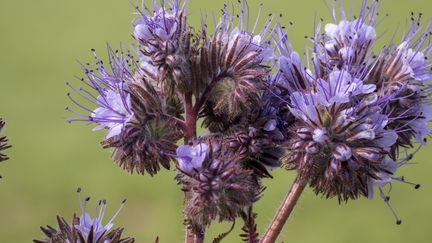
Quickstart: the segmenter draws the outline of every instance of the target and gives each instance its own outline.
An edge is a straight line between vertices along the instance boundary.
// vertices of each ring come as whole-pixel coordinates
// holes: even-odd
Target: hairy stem
[[[284,200],[277,211],[273,220],[267,230],[260,243],[274,243],[283,229],[283,227],[295,206],[307,183],[302,180],[298,177],[297,177],[291,187]]]
[[[184,144],[189,144],[196,136],[196,128],[197,116],[197,112],[195,112],[194,107],[192,103],[192,93],[186,93],[184,97],[185,114],[184,131]],[[199,235],[194,235],[187,225],[186,227],[185,243],[202,243],[204,239],[204,233]],[[184,192],[184,206],[186,206],[191,197],[189,192]]]
[[[194,110],[194,108],[192,102],[192,95],[188,92],[185,96],[184,100],[185,104],[185,116],[184,137],[184,143],[187,144],[193,139],[196,137],[196,128],[197,114]]]

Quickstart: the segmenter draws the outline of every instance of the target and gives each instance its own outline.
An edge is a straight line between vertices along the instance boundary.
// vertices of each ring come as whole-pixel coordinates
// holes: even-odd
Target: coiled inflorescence
[[[386,47],[376,56],[371,50],[376,39],[375,24],[378,2],[374,1],[368,7],[368,2],[364,1],[358,17],[346,16],[342,6],[340,15],[343,19],[338,23],[333,10],[334,23],[325,24],[325,33],[321,33],[319,25],[313,37],[312,71],[303,65],[297,53],[293,51],[285,33],[281,29],[278,34],[279,70],[273,77],[273,84],[268,91],[287,105],[295,120],[294,125],[287,130],[290,138],[285,145],[289,152],[283,161],[288,169],[296,169],[301,179],[305,181],[318,193],[328,197],[337,196],[339,200],[355,199],[360,196],[372,197],[375,187],[379,188],[381,196],[388,203],[389,197],[384,194],[383,187],[395,180],[414,185],[416,189],[420,186],[406,181],[402,177],[394,176],[400,166],[407,164],[412,155],[403,158],[399,158],[407,148],[413,147],[414,138],[422,144],[430,133],[428,122],[431,121],[430,102],[430,86],[426,83],[432,79],[428,57],[431,53],[430,34],[430,26],[426,27],[423,34],[420,22],[421,14],[418,19],[413,19],[412,26],[399,45],[391,44]]]
[[[184,190],[190,195],[190,199],[186,207],[185,211],[189,225],[193,231],[198,234],[206,228],[213,220],[217,219],[220,221],[231,221],[243,214],[244,210],[249,207],[260,198],[263,189],[258,179],[254,174],[253,170],[242,167],[237,156],[230,154],[229,150],[224,149],[220,144],[199,142],[198,144],[180,146],[177,151],[179,170],[183,171],[177,178],[183,185]]]
[[[140,57],[140,66],[142,71],[151,78],[160,82],[168,83],[169,86],[178,85],[182,85],[182,81],[186,79],[190,79],[189,56],[191,36],[191,32],[187,22],[187,13],[184,5],[182,7],[180,1],[174,0],[161,1],[160,7],[153,0],[153,10],[151,10],[143,3],[142,10],[137,7],[139,16],[134,24],[134,37],[139,44],[138,56]]]
[[[45,235],[45,240],[34,240],[35,243],[66,243],[64,242],[73,243],[131,243],[135,242],[134,238],[127,237],[122,239],[123,228],[118,228],[112,229],[113,225],[113,221],[117,216],[126,201],[124,199],[120,207],[113,217],[104,226],[102,222],[106,208],[106,200],[100,200],[96,208],[96,212],[93,219],[90,216],[86,211],[86,206],[90,199],[89,197],[85,198],[83,202],[80,197],[81,188],[77,190],[82,212],[81,217],[73,216],[72,222],[70,225],[63,217],[57,216],[58,229],[49,226],[45,227],[41,227],[41,229]]]
[[[87,77],[82,79],[83,87],[75,88],[71,84],[67,84],[83,102],[98,107],[92,110],[79,102],[69,93],[68,96],[74,104],[90,115],[86,115],[73,111],[70,107],[65,108],[78,115],[79,119],[69,119],[70,122],[81,121],[98,124],[94,130],[108,129],[108,133],[102,144],[105,148],[114,148],[113,158],[117,164],[129,172],[142,174],[146,172],[152,175],[158,172],[161,166],[169,168],[171,159],[167,154],[174,153],[176,148],[175,142],[180,138],[178,125],[175,118],[170,113],[178,113],[175,107],[172,107],[167,96],[160,90],[150,84],[151,80],[146,79],[130,52],[115,51],[108,47],[109,61],[109,69],[106,68],[104,63],[95,54],[96,66],[94,70],[88,65],[82,67]]]

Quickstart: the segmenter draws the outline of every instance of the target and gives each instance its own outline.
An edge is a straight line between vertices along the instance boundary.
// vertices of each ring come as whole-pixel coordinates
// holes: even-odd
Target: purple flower
[[[332,70],[335,66],[340,69],[344,66],[352,70],[353,74],[362,72],[363,64],[368,61],[367,57],[376,38],[375,27],[375,16],[377,12],[378,5],[377,1],[373,1],[368,7],[368,0],[363,2],[359,15],[356,17],[346,15],[342,5],[340,5],[340,13],[341,19],[338,23],[334,4],[332,13],[333,23],[326,24],[324,29],[326,33],[320,34],[320,25],[315,32],[314,41],[314,63],[316,71],[328,69]]]
[[[178,146],[177,150],[177,155],[178,165],[180,169],[184,172],[188,173],[192,173],[195,170],[199,170],[202,166],[203,162],[204,162],[208,155],[209,151],[208,145],[204,143],[199,143],[193,146],[187,145]]]
[[[78,243],[131,243],[135,242],[134,238],[127,237],[122,239],[123,228],[118,228],[112,229],[113,225],[113,221],[124,206],[125,200],[122,202],[120,207],[111,219],[104,225],[102,221],[103,220],[106,208],[106,200],[101,200],[96,208],[96,210],[93,220],[86,211],[86,205],[90,199],[88,196],[83,202],[80,197],[81,188],[77,190],[82,212],[81,218],[74,215],[72,224],[67,223],[62,217],[57,216],[58,228],[56,229],[47,225],[47,228],[41,227],[42,230],[45,235],[45,240],[42,241],[38,240],[34,240],[35,243],[49,243],[53,242]]]
[[[375,91],[376,87],[374,84],[363,84],[363,81],[351,76],[349,72],[342,70],[335,69],[329,73],[327,81],[320,79],[317,80],[317,97],[322,105],[329,106],[335,104],[349,103],[350,99],[356,96],[369,94]]]
[[[123,128],[125,123],[129,121],[130,117],[130,114],[128,114],[127,107],[131,106],[129,94],[123,99],[120,93],[115,91],[109,90],[104,92],[105,94],[98,97],[98,101],[107,103],[105,107],[100,107],[96,109],[92,112],[92,117],[98,117],[103,118],[107,120],[106,122],[99,122],[99,125],[93,129],[94,131],[104,129],[109,129],[106,139],[120,134]],[[125,121],[123,122],[116,122],[118,121]],[[125,120],[123,119],[128,118]]]
[[[150,11],[148,7],[143,4],[142,9],[136,8],[140,15],[134,25],[134,36],[140,45],[138,53],[140,60],[141,69],[149,77],[155,80],[164,81],[167,76],[171,78],[179,79],[181,75],[184,75],[185,70],[182,66],[187,66],[187,55],[189,51],[190,33],[189,27],[186,22],[186,14],[184,8],[179,0],[160,1],[160,6],[153,0],[153,11]]]
[[[172,159],[171,155],[177,147],[176,142],[180,137],[180,127],[178,123],[178,110],[172,103],[163,91],[156,86],[154,80],[147,81],[147,78],[139,67],[131,54],[115,51],[108,47],[109,61],[109,69],[105,68],[104,64],[95,54],[96,62],[96,70],[83,66],[87,79],[81,79],[84,86],[77,89],[71,85],[67,84],[81,99],[77,100],[68,93],[70,100],[79,108],[88,114],[82,114],[69,108],[65,108],[77,115],[79,119],[69,119],[68,122],[81,121],[98,124],[93,130],[107,129],[108,133],[102,144],[104,148],[114,148],[113,159],[121,167],[131,173],[136,172],[143,175],[145,171],[152,175],[157,173],[160,169],[160,165],[169,170]],[[96,108],[87,108],[88,103]]]
[[[82,66],[87,78],[81,80],[84,86],[77,89],[67,82],[67,85],[81,98],[81,102],[72,97],[68,92],[68,97],[76,106],[89,114],[82,114],[73,110],[68,107],[66,109],[78,115],[81,118],[73,119],[68,119],[69,122],[77,121],[81,121],[98,124],[93,130],[108,129],[107,139],[119,135],[126,124],[132,118],[133,114],[131,107],[131,103],[130,96],[128,92],[128,82],[132,82],[134,79],[132,68],[135,62],[129,54],[124,55],[123,53],[119,54],[108,46],[109,64],[109,69],[107,69],[102,61],[95,55],[96,63],[95,70],[85,65]],[[89,104],[98,107],[93,110],[82,104]]]
[[[376,35],[374,27],[370,25],[364,23],[364,19],[357,19],[353,21],[342,20],[338,24],[334,24],[330,23],[325,25],[325,33],[329,39],[325,44],[325,50],[329,53],[336,53],[344,60],[349,60],[350,58],[354,58],[359,47],[361,47],[366,44],[368,45],[376,40]]]
[[[289,99],[289,95],[294,92],[300,90],[309,88],[311,84],[315,78],[310,70],[304,66],[300,57],[298,53],[294,51],[289,41],[285,30],[281,25],[276,28],[277,33],[276,37],[274,41],[276,47],[278,59],[277,64],[277,73],[272,76],[271,80],[270,80],[273,86],[271,92],[280,96],[284,99]]]
[[[386,129],[388,118],[379,111],[378,107],[369,106],[362,101],[353,102],[346,99],[332,99],[340,96],[322,97],[324,95],[318,92],[314,94],[301,92],[292,93],[290,109],[298,120],[293,130],[292,137],[286,146],[289,150],[285,163],[288,169],[297,169],[301,177],[309,182],[314,189],[316,193],[322,193],[327,197],[338,196],[339,200],[355,199],[360,195],[371,196],[368,185],[373,180],[380,181],[382,186],[386,178],[391,176],[387,164],[390,159],[389,155],[390,147],[397,141],[397,135],[394,131]],[[349,89],[352,84],[347,83],[344,86],[341,82],[341,89]],[[357,97],[363,94],[361,91]],[[357,98],[354,94],[352,98]]]
[[[269,90],[280,104],[285,104],[295,119],[291,120],[287,114],[282,120],[293,123],[287,136],[288,140],[286,146],[288,153],[284,161],[287,168],[297,170],[301,179],[307,181],[316,193],[321,193],[328,197],[338,196],[339,201],[358,198],[360,196],[372,197],[377,187],[381,196],[393,212],[398,224],[401,223],[391,206],[383,188],[396,180],[412,185],[417,189],[420,185],[406,181],[403,177],[395,176],[398,168],[409,163],[412,154],[404,158],[399,158],[408,147],[413,147],[414,137],[421,145],[426,141],[422,138],[432,133],[428,123],[432,121],[431,88],[427,82],[432,79],[431,63],[428,59],[432,51],[429,39],[431,25],[423,29],[420,24],[421,14],[416,20],[413,15],[411,28],[404,37],[400,45],[391,44],[384,48],[377,57],[373,54],[372,49],[376,36],[374,27],[378,3],[374,0],[368,7],[368,1],[364,1],[358,17],[347,17],[341,5],[340,11],[341,21],[336,20],[335,5],[332,12],[334,23],[325,25],[325,33],[321,33],[319,25],[311,39],[314,44],[311,71],[302,63],[297,53],[293,51],[286,34],[280,30],[276,42],[279,56],[278,71],[272,78]]]
[[[389,126],[397,132],[399,137],[396,145],[404,147],[413,147],[413,137],[421,144],[425,144],[424,137],[432,133],[428,123],[432,120],[431,100],[430,85],[425,82],[432,80],[431,62],[428,59],[432,50],[432,45],[428,42],[430,30],[430,25],[424,29],[420,25],[421,14],[418,19],[413,19],[412,27],[404,38],[402,43],[397,46],[391,45],[383,50],[375,62],[371,64],[371,69],[367,79],[376,84],[379,90],[379,95],[389,97],[389,101],[382,105],[390,120]],[[393,149],[395,152],[399,149],[395,146]]]
[[[79,219],[79,224],[74,226],[83,237],[84,239],[88,239],[89,235],[93,235],[93,243],[97,243],[98,241],[105,233],[110,231],[113,226],[113,222],[116,217],[123,207],[126,200],[123,200],[120,207],[111,219],[104,225],[102,221],[105,214],[106,206],[106,200],[101,200],[96,208],[96,210],[93,220],[90,216],[86,211],[86,205],[90,198],[86,198],[83,202],[80,197],[79,199],[81,207],[82,213],[81,217]],[[80,193],[81,189],[78,187],[78,196]]]

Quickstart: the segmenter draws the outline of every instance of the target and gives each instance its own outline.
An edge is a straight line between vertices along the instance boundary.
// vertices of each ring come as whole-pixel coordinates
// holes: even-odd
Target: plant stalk
[[[196,130],[197,114],[192,103],[192,93],[187,93],[184,97],[185,112],[184,133],[184,145],[189,144],[192,140],[196,138]],[[204,239],[204,231],[202,234],[196,235],[190,230],[188,226],[186,228],[185,243],[203,243]],[[191,197],[189,192],[184,192],[184,206],[186,207]]]
[[[267,230],[260,243],[272,243],[276,242],[276,241],[284,226],[284,225],[289,217],[295,206],[307,183],[302,180],[298,177],[297,177],[291,187],[276,213],[274,218]]]

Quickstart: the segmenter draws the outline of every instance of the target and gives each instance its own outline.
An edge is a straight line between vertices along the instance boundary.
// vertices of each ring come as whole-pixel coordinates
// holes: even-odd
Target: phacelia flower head
[[[153,11],[143,4],[141,11],[137,6],[140,15],[134,25],[134,37],[140,45],[139,52],[141,67],[145,74],[154,80],[163,81],[168,77],[177,82],[181,79],[183,79],[182,75],[189,76],[188,71],[184,66],[188,64],[188,57],[191,34],[186,21],[187,14],[180,0],[176,0],[160,1],[160,6],[153,0]]]
[[[175,116],[179,115],[177,109],[172,107],[164,92],[151,84],[146,79],[130,54],[120,54],[109,47],[109,65],[111,70],[107,70],[102,62],[96,57],[97,63],[96,72],[92,69],[84,68],[88,79],[81,79],[85,86],[77,89],[68,84],[84,101],[98,107],[92,110],[81,104],[69,94],[68,95],[72,102],[90,115],[84,115],[67,108],[79,116],[79,119],[72,119],[68,121],[83,121],[97,124],[96,130],[105,128],[110,130],[102,144],[105,148],[114,148],[113,158],[116,163],[124,169],[131,173],[143,174],[147,172],[151,175],[155,174],[163,167],[169,169],[171,158],[168,154],[174,154],[176,147],[176,141],[180,138],[179,129]],[[89,88],[94,90],[87,90]]]
[[[101,143],[106,148],[114,148],[113,158],[119,166],[131,173],[135,172],[139,174],[146,172],[153,176],[159,171],[161,166],[169,170],[172,159],[171,155],[175,153],[177,147],[176,143],[181,137],[181,131],[175,119],[168,111],[170,108],[165,100],[165,96],[161,96],[146,80],[142,80],[130,85],[131,103],[134,114],[132,120],[127,123],[122,133],[118,136],[106,140]]]
[[[0,162],[4,161],[8,159],[10,158],[2,152],[12,146],[8,144],[7,145],[8,139],[4,136],[2,136],[0,135]],[[0,134],[1,132],[2,130],[5,124],[5,123],[0,117]],[[1,179],[1,175],[0,177]]]
[[[198,89],[197,94],[201,92],[209,97],[206,101],[202,113],[206,124],[219,121],[229,124],[234,122],[243,114],[249,112],[260,104],[260,93],[263,89],[265,81],[270,71],[269,65],[274,58],[271,36],[273,29],[274,18],[270,16],[260,31],[257,27],[257,22],[253,25],[248,23],[250,18],[246,0],[240,3],[240,12],[238,16],[231,14],[229,9],[225,6],[222,10],[222,16],[214,28],[214,33],[208,33],[207,25],[203,24],[200,41],[193,60],[194,82],[200,87],[209,87],[205,89]],[[208,128],[212,130],[212,125]]]
[[[86,77],[79,80],[83,83],[83,87],[75,88],[70,83],[66,83],[82,101],[80,102],[69,93],[68,94],[69,99],[80,109],[87,114],[82,114],[73,110],[68,107],[66,109],[76,114],[79,117],[75,119],[68,119],[68,122],[81,121],[98,124],[93,130],[108,129],[106,139],[119,135],[127,122],[130,120],[133,115],[131,108],[131,100],[128,91],[128,86],[127,81],[133,79],[133,75],[132,67],[135,63],[132,56],[129,53],[125,54],[114,51],[108,46],[109,63],[107,64],[109,67],[107,70],[106,65],[95,53],[96,65],[93,69],[88,63],[82,67]],[[89,109],[83,104],[87,104],[98,107],[93,110]]]
[[[252,170],[242,167],[239,158],[229,152],[220,145],[212,144],[207,145],[205,160],[201,162],[203,156],[203,150],[198,148],[201,144],[202,148],[204,143],[199,143],[191,148],[185,147],[179,150],[188,149],[186,150],[198,149],[196,154],[189,153],[196,161],[201,163],[200,167],[198,164],[188,173],[181,173],[176,177],[182,184],[185,191],[191,195],[185,210],[189,225],[194,232],[199,233],[209,225],[213,220],[218,219],[221,221],[234,221],[235,218],[240,216],[246,208],[250,206],[259,199],[263,189]],[[179,164],[186,162],[180,158]],[[184,152],[180,150],[180,155]]]
[[[354,199],[361,195],[366,196],[370,194],[368,185],[373,180],[391,176],[393,172],[388,168],[392,164],[397,165],[389,156],[390,147],[396,142],[397,135],[394,131],[385,129],[389,119],[376,107],[369,105],[375,98],[366,97],[375,90],[375,85],[363,85],[361,81],[355,80],[345,71],[335,70],[328,75],[328,80],[318,79],[314,91],[299,91],[292,94],[290,101],[290,110],[298,120],[292,131],[292,137],[287,146],[289,151],[285,161],[287,168],[298,170],[300,176],[311,185],[317,193],[322,193],[327,197],[338,196],[339,200]]]
[[[71,225],[63,218],[57,215],[58,229],[49,226],[41,228],[46,237],[45,240],[34,240],[35,243],[131,243],[135,242],[134,238],[127,237],[122,239],[123,228],[118,228],[112,229],[113,225],[113,220],[115,219],[125,203],[125,199],[118,210],[110,220],[104,225],[102,221],[103,220],[106,208],[106,200],[101,200],[96,208],[96,212],[93,219],[90,216],[86,211],[86,205],[90,199],[88,196],[83,202],[79,196],[82,213],[81,218],[74,215]],[[78,196],[82,190],[78,187]]]
[[[326,24],[324,29],[326,33],[320,33],[320,27],[317,28],[314,38],[314,62],[316,66],[316,72],[330,68],[331,70],[335,67],[340,68],[344,65],[355,71],[359,71],[365,62],[373,44],[377,38],[374,26],[378,5],[378,1],[373,1],[369,6],[367,1],[363,1],[359,16],[346,16],[345,12],[342,5],[340,5],[340,11],[341,19],[338,23],[336,16],[335,5],[333,5],[332,17],[334,22]]]
[[[376,84],[379,88],[380,95],[389,97],[388,103],[383,104],[385,112],[389,117],[389,127],[397,131],[398,135],[398,140],[393,150],[398,150],[397,146],[408,147],[412,147],[414,138],[421,144],[425,143],[424,138],[430,134],[431,132],[428,122],[432,121],[431,96],[430,84],[429,83],[432,79],[431,63],[428,58],[432,50],[432,46],[429,40],[430,30],[430,26],[423,28],[420,23],[421,15],[416,19],[412,18],[412,25],[406,36],[403,39],[402,43],[397,46],[393,44],[383,50],[375,62],[371,64],[371,70],[368,76],[367,80],[372,83]]]
[[[319,25],[312,39],[314,44],[313,48],[312,65],[303,65],[297,53],[293,51],[284,32],[280,29],[276,42],[279,58],[278,64],[279,70],[272,78],[267,92],[274,95],[274,100],[279,100],[276,107],[280,118],[279,125],[285,120],[289,125],[286,146],[288,153],[284,160],[286,168],[298,170],[300,179],[309,184],[317,193],[329,197],[337,196],[340,202],[364,196],[371,198],[377,187],[380,195],[392,210],[398,224],[402,223],[391,206],[383,188],[395,181],[412,185],[417,189],[420,185],[406,181],[404,177],[396,176],[398,168],[409,163],[413,156],[410,154],[405,157],[403,152],[409,147],[413,147],[415,137],[419,143],[424,143],[423,138],[431,133],[428,123],[432,119],[430,96],[431,65],[428,59],[432,49],[429,39],[430,26],[424,29],[420,25],[421,13],[418,19],[412,18],[412,26],[399,45],[392,43],[383,49],[378,56],[373,54],[372,49],[376,36],[374,27],[377,14],[378,1],[363,1],[359,16],[347,17],[341,5],[340,14],[343,20],[337,23],[335,5],[332,12],[334,23],[326,25],[324,34],[321,35]],[[289,112],[283,109],[284,103],[288,108]]]

